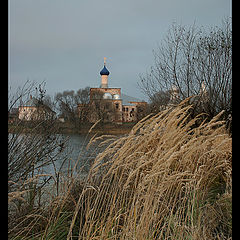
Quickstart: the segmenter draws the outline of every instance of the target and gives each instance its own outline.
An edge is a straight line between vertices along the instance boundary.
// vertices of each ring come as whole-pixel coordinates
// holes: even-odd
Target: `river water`
[[[48,204],[50,197],[56,196],[61,193],[65,193],[66,189],[68,189],[68,184],[74,179],[85,180],[96,156],[106,148],[113,141],[120,137],[120,135],[108,137],[101,136],[97,141],[93,141],[92,136],[76,134],[58,134],[49,136],[43,144],[42,143],[41,136],[36,134],[32,136],[28,134],[20,134],[14,142],[14,134],[9,133],[9,145],[16,146],[9,149],[16,149],[9,152],[8,158],[14,162],[14,159],[23,161],[34,154],[37,158],[39,152],[43,151],[43,147],[48,146],[53,147],[62,142],[66,143],[60,152],[58,147],[48,154],[44,161],[40,160],[35,167],[34,173],[38,180],[39,189],[43,189],[39,196],[44,203]],[[103,142],[104,140],[108,140],[104,146]],[[49,157],[53,159],[53,161],[49,161]],[[92,143],[89,147],[89,140]],[[41,147],[38,150],[37,146]],[[37,145],[39,141],[41,144]],[[49,164],[45,165],[47,161]],[[28,177],[31,179],[32,175]]]
[[[86,147],[90,139],[90,137],[86,135],[70,134],[66,135],[62,135],[60,136],[63,140],[66,143],[62,152],[54,162],[49,165],[44,167],[44,173],[49,174],[54,174],[58,172],[66,173],[70,171],[73,171],[74,166],[75,168],[74,170],[80,169],[85,170],[86,173],[89,169],[90,165],[86,155]]]
[[[96,141],[90,141],[92,142],[88,148],[86,147],[89,145],[89,141],[92,140],[92,136],[87,135],[73,134],[68,134],[66,135],[61,135],[62,138],[66,140],[66,145],[61,155],[54,163],[44,167],[44,173],[49,174],[56,174],[56,172],[60,172],[63,174],[69,174],[70,172],[79,174],[84,176],[88,173],[91,166],[93,162],[97,155],[102,152],[113,140],[121,136],[103,137]],[[106,144],[100,147],[99,144],[105,140],[110,138],[113,139]]]
[[[24,160],[33,154],[37,155],[37,149],[39,145],[39,151],[43,151],[43,147],[47,146],[57,150],[51,150],[52,152],[48,156],[46,160],[49,164],[42,167],[37,169],[36,174],[40,174],[55,175],[59,173],[62,175],[76,174],[76,173],[84,176],[88,173],[91,166],[98,153],[102,152],[111,141],[106,145],[102,146],[102,142],[110,137],[104,137],[100,138],[96,141],[93,141],[92,136],[88,135],[74,134],[61,134],[53,135],[49,137],[43,142],[41,135],[37,136],[36,134],[32,136],[29,134],[20,134],[17,139],[14,143],[17,147],[18,142],[19,144],[18,151],[10,152],[9,157],[11,157]],[[9,136],[9,143],[13,142],[14,135],[10,133]],[[112,141],[120,136],[112,136]],[[57,147],[63,143],[63,148]],[[29,156],[25,155],[25,152],[28,152]],[[89,146],[88,146],[90,141],[93,143]],[[16,147],[11,148],[16,150]],[[42,143],[38,145],[39,141]],[[101,142],[101,148],[99,145]],[[40,166],[42,163],[40,160]],[[36,147],[31,147],[36,145]],[[52,161],[50,159],[51,157]]]

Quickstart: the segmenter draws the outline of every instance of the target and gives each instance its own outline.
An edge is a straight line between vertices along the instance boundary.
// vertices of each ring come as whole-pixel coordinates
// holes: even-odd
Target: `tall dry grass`
[[[67,181],[64,193],[51,200],[49,207],[42,212],[35,212],[30,215],[28,220],[34,223],[27,225],[28,233],[16,239],[129,239],[143,240],[148,239],[172,239],[176,240],[195,239],[231,239],[232,221],[231,215],[232,183],[231,179],[232,141],[225,129],[225,122],[221,121],[221,113],[209,122],[204,122],[202,116],[191,119],[191,107],[186,100],[177,107],[172,109],[166,110],[152,117],[148,116],[137,124],[128,135],[124,136],[109,144],[105,151],[98,155],[91,168],[88,177],[84,182],[73,179]],[[39,230],[32,225],[40,225]]]
[[[201,116],[191,119],[191,107],[185,100],[176,108],[162,112],[155,116],[140,122],[133,128],[130,134],[116,141],[97,157],[89,175],[89,179],[78,200],[68,234],[68,239],[74,239],[73,236],[79,239],[179,239],[231,239],[231,202],[232,184],[231,180],[232,140],[226,132],[224,122],[219,120],[221,113],[209,122],[201,122]],[[78,233],[73,235],[72,231],[77,222],[78,228]]]

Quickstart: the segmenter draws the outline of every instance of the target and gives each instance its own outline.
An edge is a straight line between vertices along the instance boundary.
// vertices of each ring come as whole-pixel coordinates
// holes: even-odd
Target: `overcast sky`
[[[45,80],[47,93],[52,95],[65,90],[76,90],[87,87],[99,87],[101,80],[100,72],[103,67],[103,58],[106,57],[107,67],[110,72],[109,79],[109,87],[121,87],[123,93],[140,99],[144,98],[137,85],[139,74],[146,72],[153,63],[153,57],[152,50],[157,48],[157,44],[164,38],[173,22],[189,26],[195,22],[197,26],[202,26],[206,28],[213,26],[221,25],[223,18],[231,16],[231,0],[9,0],[9,85],[13,90],[25,83],[28,79],[39,83]]]

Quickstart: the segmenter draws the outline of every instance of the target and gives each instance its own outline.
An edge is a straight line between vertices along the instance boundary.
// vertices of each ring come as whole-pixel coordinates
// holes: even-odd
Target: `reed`
[[[231,180],[232,140],[226,132],[224,122],[220,120],[221,113],[209,122],[200,122],[202,115],[191,120],[190,116],[192,107],[185,100],[177,108],[164,111],[155,116],[147,118],[136,125],[129,134],[109,145],[107,149],[96,158],[89,175],[88,186],[80,196],[79,206],[75,210],[75,216],[81,208],[82,200],[91,185],[94,189],[93,194],[86,195],[85,208],[89,209],[84,216],[84,223],[79,228],[78,239],[219,239],[231,239],[231,202],[232,184]],[[72,227],[77,218],[72,218]],[[96,180],[100,177],[100,184],[96,184]],[[72,237],[70,227],[68,239]]]

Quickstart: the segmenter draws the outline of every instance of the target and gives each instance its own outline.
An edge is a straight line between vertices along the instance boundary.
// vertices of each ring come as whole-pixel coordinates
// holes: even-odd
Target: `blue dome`
[[[100,75],[109,75],[110,73],[105,66],[104,64],[104,68],[101,70]]]

